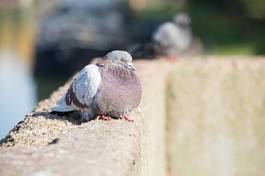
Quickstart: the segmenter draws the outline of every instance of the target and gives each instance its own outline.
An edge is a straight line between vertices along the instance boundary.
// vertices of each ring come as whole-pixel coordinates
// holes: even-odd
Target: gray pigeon
[[[56,104],[51,110],[53,112],[67,112],[76,110],[80,112],[83,120],[88,121],[94,119],[98,116],[100,119],[107,120],[111,118],[124,118],[130,121],[127,114],[137,107],[140,102],[142,92],[141,83],[135,73],[135,68],[132,63],[132,57],[128,52],[116,50],[109,53],[95,63],[86,66],[75,76],[66,93]]]
[[[154,48],[157,55],[166,56],[172,56],[176,55],[181,54],[188,50],[192,42],[192,34],[190,26],[190,20],[189,16],[183,13],[177,14],[174,18],[173,22],[167,22],[160,25],[153,35],[152,38],[154,44]]]

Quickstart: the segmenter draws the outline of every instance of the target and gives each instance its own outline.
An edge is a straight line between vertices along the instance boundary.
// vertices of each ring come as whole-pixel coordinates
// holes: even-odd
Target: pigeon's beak
[[[128,69],[135,71],[135,69],[136,69],[134,65],[130,62],[131,63],[127,63],[126,66]]]

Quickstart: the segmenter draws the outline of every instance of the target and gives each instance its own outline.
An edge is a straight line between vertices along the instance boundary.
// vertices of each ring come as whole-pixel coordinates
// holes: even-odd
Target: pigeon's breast
[[[131,111],[138,106],[139,102],[140,103],[142,91],[140,82],[138,78],[133,71],[128,71],[125,69],[111,69],[101,68],[102,83],[101,88],[101,92],[98,98],[98,106],[100,113],[107,114],[114,117],[118,117]]]

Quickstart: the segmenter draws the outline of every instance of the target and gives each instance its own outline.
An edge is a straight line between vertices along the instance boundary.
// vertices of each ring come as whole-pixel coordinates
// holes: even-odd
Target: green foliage
[[[194,33],[201,38],[208,52],[208,53],[222,55],[242,55],[265,54],[265,45],[262,39],[264,35],[262,30],[258,30],[258,26],[253,25],[249,28],[249,20],[247,21],[241,16],[230,15],[232,14],[223,10],[220,6],[216,6],[213,4],[197,4],[195,3],[190,5],[189,11],[191,15],[193,24],[192,25]]]
[[[258,19],[262,19],[265,20],[265,1],[263,0],[239,0],[242,4],[248,14],[248,16],[254,18]]]
[[[210,54],[221,55],[251,55],[255,54],[255,45],[254,45],[251,43],[241,43],[243,44],[238,44],[232,45],[234,44],[228,45],[219,45],[211,49]]]

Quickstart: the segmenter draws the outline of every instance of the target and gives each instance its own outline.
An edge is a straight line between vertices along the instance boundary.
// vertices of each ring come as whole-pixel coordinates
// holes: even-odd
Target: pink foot
[[[122,117],[121,115],[121,119],[125,119],[125,120],[130,122],[134,122],[134,120],[130,119],[131,118],[127,115],[123,115]]]
[[[175,55],[171,55],[167,57],[168,61],[172,62],[176,62],[177,61],[177,57]]]
[[[107,121],[109,121],[113,119],[109,116],[105,115],[97,115],[99,116],[95,119]]]

